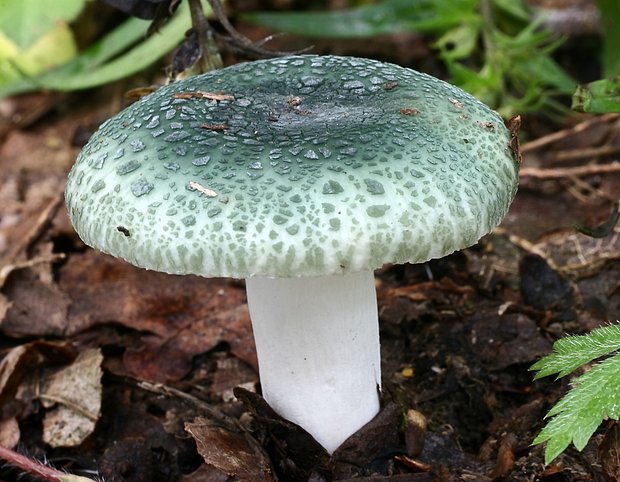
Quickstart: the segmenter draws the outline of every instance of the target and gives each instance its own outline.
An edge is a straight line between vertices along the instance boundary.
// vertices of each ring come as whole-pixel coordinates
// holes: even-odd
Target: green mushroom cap
[[[378,268],[386,263],[423,262],[471,245],[501,222],[517,190],[518,163],[511,147],[511,134],[496,113],[462,90],[430,76],[406,68],[367,59],[307,55],[243,63],[171,84],[144,98],[104,123],[82,150],[69,176],[65,200],[74,227],[85,243],[141,267],[165,272],[244,278],[254,276],[291,277],[347,273]]]

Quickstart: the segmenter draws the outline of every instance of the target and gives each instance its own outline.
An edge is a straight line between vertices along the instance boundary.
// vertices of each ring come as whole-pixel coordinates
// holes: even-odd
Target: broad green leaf
[[[85,4],[85,0],[0,0],[0,86],[25,76],[34,76],[65,63],[76,55],[77,47],[71,30],[68,23],[77,16]]]
[[[70,60],[76,55],[77,49],[73,35],[67,24],[59,23],[56,27],[43,36],[25,51],[20,51],[16,45],[5,44],[4,55],[0,55],[0,86],[23,76],[33,76],[63,64]]]
[[[572,98],[572,108],[577,111],[591,113],[599,113],[620,112],[620,77],[598,80],[585,85],[578,86]]]
[[[0,30],[0,59],[14,56],[20,51],[19,47],[9,38]]]
[[[21,75],[16,69],[13,63],[8,60],[14,57],[19,53],[19,49],[15,43],[13,42],[0,31],[0,86],[3,84],[13,80]]]
[[[148,22],[134,19],[129,20],[68,63],[58,68],[36,77],[21,79],[8,85],[0,85],[0,98],[11,95],[39,89],[59,90],[63,91],[89,88],[111,82],[133,74],[149,66],[164,54],[171,50],[181,42],[190,24],[189,10],[185,2],[182,3],[174,17],[158,32],[141,42],[137,42],[145,37]],[[118,54],[135,45],[124,54]]]
[[[620,354],[605,360],[574,380],[574,386],[547,414],[551,419],[532,443],[537,444],[546,442],[545,453],[545,463],[548,464],[567,448],[571,441],[578,450],[582,450],[594,432],[605,418],[618,420],[620,413]]]
[[[59,22],[66,23],[73,21],[84,7],[86,0],[0,0],[0,31],[9,38],[21,49],[26,50],[39,39],[55,28]]]
[[[597,328],[587,335],[565,337],[555,342],[553,346],[554,352],[535,363],[530,369],[538,372],[535,376],[535,380],[555,373],[560,378],[571,373],[576,369],[596,359],[609,354],[620,349],[620,325],[616,324]]]

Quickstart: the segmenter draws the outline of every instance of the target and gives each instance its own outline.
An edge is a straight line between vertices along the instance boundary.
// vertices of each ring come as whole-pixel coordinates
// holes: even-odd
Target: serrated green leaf
[[[605,360],[574,380],[574,386],[547,414],[551,419],[535,439],[532,444],[547,443],[545,449],[545,463],[548,464],[567,448],[571,441],[579,451],[583,449],[594,432],[605,418],[618,420],[620,413],[620,353]]]
[[[597,328],[587,335],[569,336],[556,341],[553,346],[554,352],[535,363],[530,369],[537,372],[534,379],[537,379],[554,374],[558,374],[557,379],[571,373],[576,369],[598,358],[609,354],[620,349],[620,325],[616,324]]]
[[[572,109],[580,112],[595,113],[601,113],[620,112],[620,77],[616,77],[609,79],[604,79],[592,82],[588,84],[578,86],[572,98]]]

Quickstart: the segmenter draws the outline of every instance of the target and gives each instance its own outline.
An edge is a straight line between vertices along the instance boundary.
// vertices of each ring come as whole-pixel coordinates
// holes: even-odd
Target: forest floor
[[[618,318],[620,304],[620,227],[600,239],[577,233],[572,223],[595,227],[606,221],[620,190],[620,170],[612,167],[620,152],[620,116],[575,116],[547,123],[541,115],[524,116],[523,162],[519,192],[503,224],[473,247],[424,265],[387,266],[376,273],[381,325],[384,407],[380,420],[354,438],[330,459],[295,427],[272,416],[254,392],[259,389],[256,359],[243,283],[227,280],[167,275],[138,269],[84,246],[71,227],[63,203],[64,181],[78,151],[99,124],[126,105],[125,91],[153,83],[153,72],[93,91],[69,94],[39,93],[1,101],[0,108],[0,443],[75,474],[112,481],[175,481],[188,482],[298,480],[432,481],[565,481],[602,480],[619,470],[617,427],[607,422],[581,453],[572,448],[545,467],[542,446],[531,446],[546,413],[568,388],[568,381],[534,380],[529,366],[551,350],[553,341],[568,333],[584,333]],[[319,43],[318,52],[374,57],[413,66],[426,49],[418,38],[399,37],[367,42]],[[426,420],[427,429],[401,423],[408,410]],[[0,481],[17,480],[20,471],[2,466]],[[283,455],[283,441],[295,450]]]

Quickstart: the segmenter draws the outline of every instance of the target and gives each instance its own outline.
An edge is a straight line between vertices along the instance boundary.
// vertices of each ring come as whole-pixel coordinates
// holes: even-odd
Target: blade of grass
[[[420,0],[413,2],[409,0],[387,0],[380,3],[360,6],[355,8],[331,11],[275,12],[258,12],[245,14],[242,18],[247,21],[258,24],[276,31],[281,31],[314,38],[364,38],[378,35],[399,33],[405,31],[443,31],[460,24],[467,18],[475,16],[475,5],[477,0]]]
[[[401,20],[403,12],[410,9],[409,2],[401,0],[390,0],[379,4],[365,5],[357,8],[331,11],[277,12],[255,12],[242,15],[244,20],[269,28],[275,31],[282,31],[308,37],[321,38],[363,38],[377,35],[401,32],[407,30],[407,24]],[[401,14],[400,19],[397,14]]]

